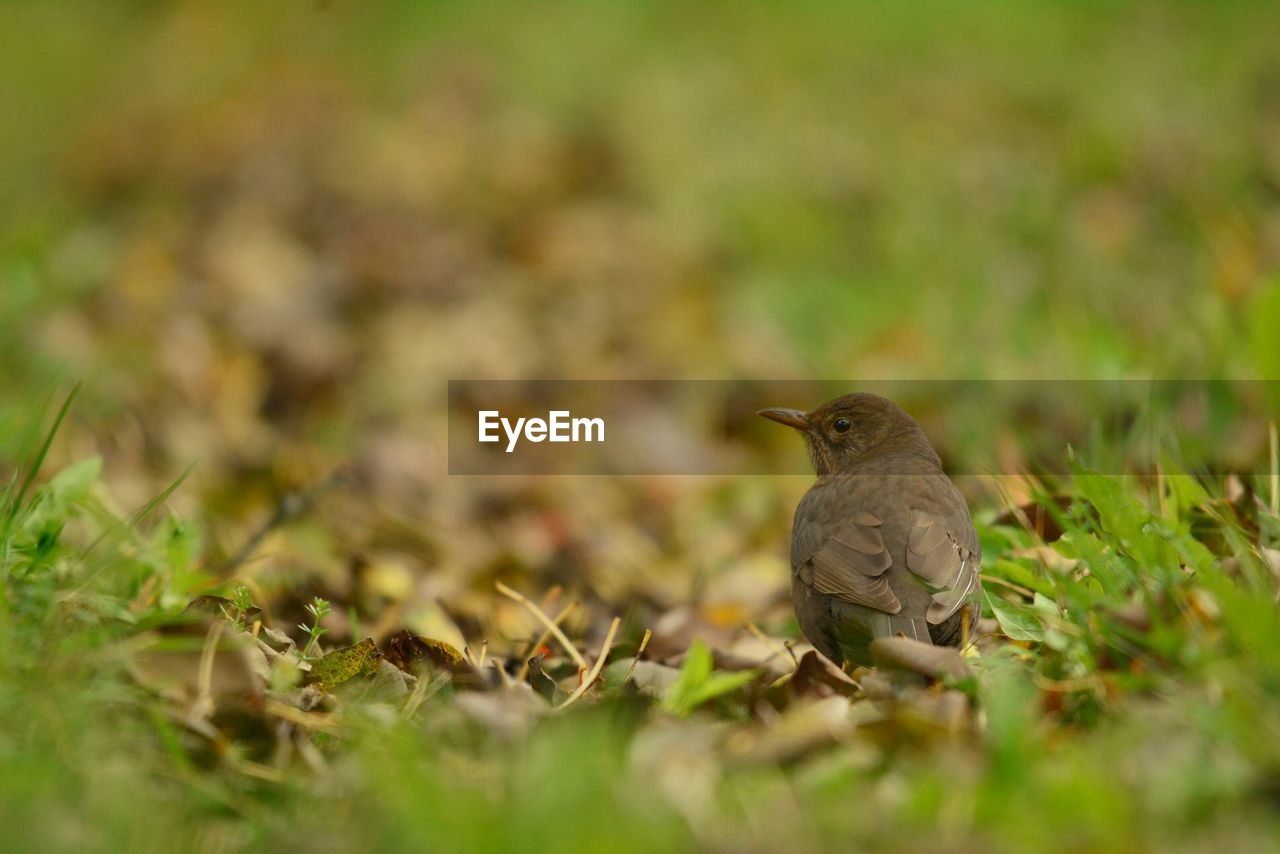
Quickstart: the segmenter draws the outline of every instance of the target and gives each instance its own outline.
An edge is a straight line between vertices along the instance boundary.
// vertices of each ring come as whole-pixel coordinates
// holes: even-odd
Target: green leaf
[[[165,525],[159,527],[156,536],[157,544],[163,551],[168,567],[175,572],[184,573],[192,568],[200,551],[200,533],[197,527],[187,523],[171,512],[168,516]]]
[[[1030,608],[988,595],[987,601],[1004,634],[1014,640],[1039,642],[1044,640],[1044,627],[1034,608]]]
[[[1176,564],[1177,556],[1167,542],[1151,526],[1154,517],[1139,500],[1125,490],[1120,479],[1092,473],[1078,475],[1076,479],[1077,489],[1097,510],[1104,532],[1126,553],[1134,558],[1143,568],[1167,568]]]
[[[25,475],[15,489],[5,489],[3,504],[4,527],[3,538],[7,545],[14,521],[25,504],[25,499],[47,455],[55,437],[72,404],[80,388],[78,383],[64,401],[38,449],[33,456],[28,467]]]
[[[1127,495],[1115,479],[1097,474],[1082,474],[1077,476],[1076,483],[1079,493],[1094,506],[1098,513],[1104,530],[1118,539],[1123,547],[1130,548],[1143,538],[1143,526],[1150,516],[1145,507],[1133,497]]]
[[[984,565],[984,572],[988,571],[994,576],[1040,593],[1049,594],[1053,593],[1054,589],[1052,582],[1041,575],[1039,571],[1017,561],[999,557],[989,571]]]
[[[102,460],[98,455],[77,462],[63,469],[51,479],[48,488],[52,495],[65,500],[80,501],[87,497],[90,490],[101,474]]]
[[[1174,518],[1178,518],[1189,509],[1197,507],[1209,502],[1209,496],[1204,488],[1192,474],[1169,474],[1165,479],[1170,496],[1173,500],[1169,504],[1170,511]]]
[[[1129,561],[1121,557],[1110,543],[1083,531],[1070,530],[1051,546],[1065,557],[1079,559],[1103,591],[1120,592],[1128,590],[1136,579]],[[1081,583],[1075,583],[1072,587],[1079,588]]]
[[[61,470],[43,487],[35,493],[35,497],[23,510],[18,529],[27,545],[38,544],[48,546],[54,543],[68,518],[79,513],[89,502],[91,489],[101,474],[102,459],[95,456],[77,462]]]
[[[663,709],[677,715],[686,715],[699,706],[718,697],[731,692],[757,678],[759,674],[756,670],[737,672],[712,672],[712,653],[702,641],[696,639],[690,647],[679,677],[669,690],[663,702]]]

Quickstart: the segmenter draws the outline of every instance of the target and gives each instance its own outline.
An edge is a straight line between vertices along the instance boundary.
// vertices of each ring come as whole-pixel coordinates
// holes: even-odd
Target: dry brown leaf
[[[739,738],[730,740],[728,747],[731,755],[738,763],[754,766],[793,762],[848,737],[855,725],[849,701],[840,695],[792,705],[778,720],[747,733],[741,733]]]
[[[486,692],[460,692],[455,695],[454,702],[467,718],[499,736],[512,738],[520,736],[528,732],[538,718],[550,712],[550,707],[544,699],[523,683],[510,683],[497,690]]]
[[[971,675],[971,671],[957,650],[951,647],[940,647],[903,637],[876,638],[870,645],[870,651],[876,666],[885,669],[911,672],[933,679],[962,679]]]
[[[638,690],[647,695],[658,697],[663,695],[679,678],[680,672],[678,668],[663,664],[646,660],[637,661],[632,658],[626,658],[613,662],[606,670],[606,683],[620,682],[630,672],[630,683],[634,684]]]
[[[390,637],[385,644],[384,653],[386,660],[401,670],[415,675],[424,666],[431,666],[458,673],[468,669],[463,657],[454,647],[445,642],[416,635],[407,630],[401,630]]]
[[[849,697],[857,693],[860,688],[859,683],[850,677],[839,667],[815,650],[811,650],[802,656],[798,665],[788,684],[796,697],[805,698],[825,698],[835,696]]]

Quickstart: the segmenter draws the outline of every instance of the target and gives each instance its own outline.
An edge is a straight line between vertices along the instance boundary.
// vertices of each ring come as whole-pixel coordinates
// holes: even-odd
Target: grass
[[[292,689],[267,691],[295,711],[265,711],[255,703],[203,719],[191,699],[139,685],[137,659],[173,626],[190,623],[185,604],[218,582],[191,565],[191,529],[172,516],[124,517],[107,510],[94,461],[5,488],[7,527],[0,619],[0,803],[9,846],[90,849],[200,847],[421,847],[444,849],[664,850],[692,845],[828,848],[856,840],[869,847],[1157,849],[1260,848],[1275,838],[1280,757],[1280,629],[1276,621],[1277,571],[1260,556],[1278,529],[1265,488],[1232,502],[1193,476],[1168,474],[1154,482],[1079,472],[1061,485],[1071,503],[1045,501],[1063,530],[1052,561],[1029,556],[1036,539],[1022,527],[981,525],[988,566],[987,603],[1007,638],[984,645],[971,682],[959,686],[974,711],[947,725],[928,710],[938,691],[901,695],[891,704],[836,698],[861,717],[858,725],[807,731],[799,720],[824,702],[800,696],[779,700],[759,671],[716,672],[707,648],[696,643],[671,687],[641,690],[609,680],[560,713],[533,695],[512,701],[500,687],[484,693],[430,669],[431,695],[379,696],[370,677],[354,677],[330,712],[304,711]],[[807,748],[780,748],[780,762],[754,762],[752,749],[798,727]],[[488,714],[466,714],[470,701],[492,704]],[[278,729],[274,748],[263,749],[264,730]],[[47,439],[30,458],[35,472]]]

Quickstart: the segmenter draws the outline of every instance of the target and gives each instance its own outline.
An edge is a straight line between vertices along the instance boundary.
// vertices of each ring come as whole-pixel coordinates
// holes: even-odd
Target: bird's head
[[[836,398],[806,413],[797,409],[775,408],[760,410],[759,415],[802,431],[815,472],[820,476],[849,469],[873,453],[899,451],[924,454],[937,461],[937,457],[919,425],[902,409],[886,398],[868,393],[853,393]]]

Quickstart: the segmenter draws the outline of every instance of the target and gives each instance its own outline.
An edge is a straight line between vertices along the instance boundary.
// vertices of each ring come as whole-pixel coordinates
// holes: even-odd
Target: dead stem
[[[589,666],[580,653],[564,634],[556,623],[549,618],[538,606],[526,597],[499,581],[495,581],[495,586],[499,593],[520,604],[533,614],[556,639],[579,667],[585,669]]]
[[[990,583],[999,585],[1015,591],[1024,596],[1030,598],[1034,598],[1035,591],[1004,579],[984,573],[981,573],[980,578],[983,583]]]
[[[215,620],[210,626],[206,636],[199,665],[197,685],[197,704],[204,717],[213,713],[214,707],[212,696],[212,670],[218,642],[227,623],[222,620]]]
[[[577,688],[558,708],[563,709],[570,705],[586,693],[598,677],[610,652],[621,621],[619,617],[614,617],[611,623],[602,646],[599,656],[588,675]]]
[[[442,688],[452,680],[448,673],[441,673],[430,681],[420,678],[412,693],[406,701],[403,708],[403,714],[407,717],[412,717],[426,700],[430,699]]]
[[[287,721],[295,725],[306,729],[327,732],[331,732],[337,729],[333,714],[320,714],[304,711],[277,700],[268,699],[265,703],[263,708],[266,713]]]
[[[1032,673],[1032,680],[1035,685],[1044,691],[1056,693],[1069,693],[1088,690],[1097,690],[1103,687],[1103,683],[1096,675],[1058,680],[1052,679],[1037,673]]]
[[[499,659],[494,659],[489,662],[498,673],[501,681],[504,687],[514,687],[517,683],[510,674],[508,674]]]
[[[543,633],[535,640],[525,652],[521,667],[516,676],[517,681],[522,681],[526,679],[530,666],[530,662],[536,651],[544,645],[551,635],[551,629],[544,629]],[[552,623],[558,626],[578,605],[578,601],[571,601],[552,619]]]
[[[631,678],[636,668],[637,664],[641,658],[652,636],[651,629],[646,628],[645,632],[629,667],[622,682],[625,685]]]
[[[798,666],[798,662],[785,643],[774,640],[768,636],[752,622],[748,622],[746,626],[749,632],[767,648],[771,653],[764,663],[780,655],[784,657],[789,656],[793,662],[793,666]]]
[[[301,491],[288,493],[280,498],[272,514],[242,545],[234,554],[217,569],[216,573],[224,576],[229,575],[237,568],[248,561],[253,554],[272,532],[305,514],[324,493],[342,484],[348,475],[347,468],[340,466],[323,479]]]

